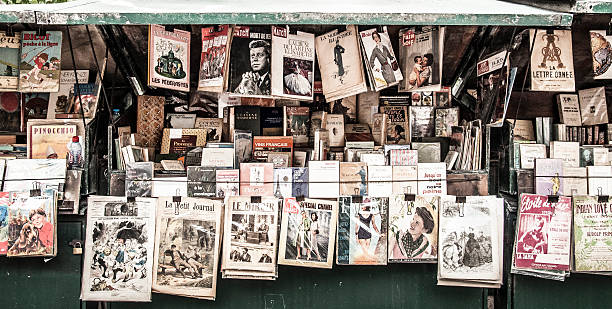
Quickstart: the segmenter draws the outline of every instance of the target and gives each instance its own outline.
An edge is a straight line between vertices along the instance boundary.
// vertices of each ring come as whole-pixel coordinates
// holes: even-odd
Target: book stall
[[[40,299],[21,296],[27,288],[42,288],[55,280],[57,286],[43,293],[59,300],[52,306],[89,308],[238,307],[408,307],[412,306],[521,308],[530,304],[579,306],[577,294],[609,295],[612,266],[612,198],[612,122],[608,112],[612,57],[612,10],[602,4],[528,5],[502,1],[470,0],[468,10],[457,3],[433,3],[418,9],[386,0],[378,7],[359,1],[345,7],[316,0],[314,8],[292,3],[276,14],[250,3],[167,3],[77,1],[42,5],[0,5],[0,96],[0,256],[0,264],[1,287],[17,295],[10,307],[44,306]],[[540,299],[532,289],[550,290],[549,296]],[[584,306],[601,306],[590,299]]]

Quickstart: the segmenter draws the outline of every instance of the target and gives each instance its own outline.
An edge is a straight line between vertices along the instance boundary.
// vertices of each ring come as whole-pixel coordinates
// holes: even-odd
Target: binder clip
[[[359,195],[352,195],[351,197],[351,201],[355,203],[362,203],[363,201],[363,196]]]
[[[606,30],[606,34],[607,36],[612,35],[612,19],[611,19]]]
[[[174,32],[175,28],[175,26],[173,25],[164,25],[164,27],[165,31],[172,32]]]
[[[301,196],[296,196],[295,199],[297,202],[303,202],[305,198],[302,194]]]
[[[251,203],[261,203],[261,196],[251,196],[250,199]]]
[[[36,181],[35,180],[32,184],[33,188],[30,191],[30,197],[42,196],[41,195],[41,183]]]
[[[458,206],[459,217],[464,217],[464,209],[466,201],[466,197],[464,196],[456,196],[455,199],[455,203],[458,204],[459,208]]]
[[[553,203],[558,203],[559,199],[559,195],[557,194],[551,194],[547,196],[547,201],[552,204]]]
[[[7,32],[6,30],[6,35],[10,37],[10,36],[14,36],[13,26],[11,23],[8,27]]]
[[[546,34],[549,35],[554,35],[554,29],[546,29]]]
[[[413,194],[405,193],[404,196],[404,201],[415,201],[415,197],[417,197]]]
[[[36,33],[38,36],[42,36],[46,35],[46,30],[43,29],[41,25],[40,24],[36,31]]]
[[[176,195],[172,197],[173,202],[176,203],[181,203],[182,199],[180,191],[180,189],[177,189],[176,191]]]
[[[132,196],[128,196],[127,198],[127,202],[130,203],[135,203],[135,198],[137,197]]]
[[[603,189],[600,187],[599,186],[597,190],[598,192],[598,203],[605,203],[609,201],[609,196],[601,194],[603,193]]]

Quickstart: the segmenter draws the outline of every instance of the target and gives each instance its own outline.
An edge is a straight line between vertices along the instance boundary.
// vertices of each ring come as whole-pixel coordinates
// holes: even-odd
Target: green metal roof
[[[558,12],[517,4],[495,0],[347,0],[312,0],[294,1],[272,0],[147,0],[79,0],[58,4],[0,5],[0,22],[23,22],[45,24],[222,24],[345,24],[428,25],[514,25],[537,26],[571,26],[572,14]]]

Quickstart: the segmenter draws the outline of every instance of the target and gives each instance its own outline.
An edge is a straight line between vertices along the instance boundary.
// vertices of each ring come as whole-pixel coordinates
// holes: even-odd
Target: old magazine
[[[233,36],[231,44],[229,70],[228,92],[245,96],[269,97],[271,94],[271,27],[265,27],[235,26],[233,29]]]
[[[597,197],[585,196],[573,196],[574,208],[573,212],[574,216],[573,220],[574,270],[581,272],[608,272],[612,271],[612,243],[610,242],[612,225],[610,218],[612,211],[611,204],[609,198],[601,200]]]
[[[375,28],[359,32],[366,70],[369,76],[371,90],[379,91],[399,83],[403,78],[387,30],[386,25],[380,32]]]
[[[216,294],[217,271],[221,237],[223,204],[221,201],[199,198],[185,198],[163,197],[158,199],[157,206],[154,259],[153,276],[153,291],[176,295],[201,298],[214,299]]]
[[[530,29],[529,34],[530,45],[533,41],[533,51],[530,62],[531,86],[531,90],[536,91],[541,91],[574,92],[575,88],[574,65],[573,61],[572,40],[571,30]]]
[[[21,257],[42,256],[51,257],[57,255],[57,215],[55,206],[57,201],[55,197],[51,195],[31,196],[27,190],[22,193],[11,192],[11,204],[8,208],[8,240],[6,255],[9,257]]]
[[[442,69],[442,65],[444,46],[444,38],[445,28],[438,26],[428,26],[403,29],[399,32],[399,61],[401,72],[404,77],[399,86],[399,92],[430,91],[437,91],[441,89]]]
[[[156,199],[136,197],[133,202],[128,202],[125,197],[95,196],[90,196],[88,200],[87,224],[83,273],[81,295],[83,301],[151,301],[152,268],[154,244]]]
[[[227,67],[229,64],[229,49],[231,44],[232,26],[228,25],[217,25],[219,26],[205,27],[202,28],[202,49],[200,63],[198,86],[198,91],[223,92],[227,82]]]
[[[327,268],[332,268],[335,241],[338,210],[338,205],[337,201],[333,201],[313,199],[305,199],[299,202],[294,198],[285,198],[283,207],[279,245],[278,264],[308,267]]]
[[[148,63],[148,85],[150,86],[175,90],[188,92],[190,83],[189,79],[190,75],[190,44],[191,32],[175,29],[172,31],[167,31],[164,26],[158,25],[149,25],[149,32]]]
[[[290,33],[288,27],[282,27],[272,26],[272,80],[271,91],[274,96],[311,101],[313,100],[314,64],[315,55],[314,34],[299,31],[295,34]]]
[[[62,31],[46,31],[46,33],[38,35],[36,31],[22,31],[21,50],[21,56],[19,66],[19,92],[55,92],[59,91],[60,77],[61,52],[62,38]]]
[[[0,55],[2,59],[0,63],[0,91],[18,91],[19,73],[19,67],[21,39],[21,33],[17,32],[10,34],[0,30]]]

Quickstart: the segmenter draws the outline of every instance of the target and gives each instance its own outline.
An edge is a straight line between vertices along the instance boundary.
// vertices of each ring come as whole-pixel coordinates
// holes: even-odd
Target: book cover
[[[284,125],[284,120],[283,111],[282,107],[261,107],[261,135],[268,136],[282,136],[284,133],[283,129]]]
[[[359,162],[362,162],[369,166],[372,165],[385,165],[386,163],[386,159],[384,153],[385,152],[377,151],[367,151],[363,152],[363,151],[357,153],[359,160]]]
[[[546,145],[540,144],[520,144],[520,168],[525,169],[533,169],[535,165],[535,158],[547,158]]]
[[[357,27],[353,25],[349,25],[344,32],[337,29],[316,37],[315,42],[317,60],[322,81],[323,91],[326,101],[331,102],[349,96],[361,93],[367,91],[366,81],[361,54],[361,50],[358,39]]]
[[[68,145],[71,143],[74,136],[78,136],[76,125],[68,125],[59,124],[55,125],[33,125],[29,127],[28,134],[28,159],[66,159],[68,152]],[[84,144],[80,141],[82,149],[84,149]]]
[[[481,111],[487,113],[491,110],[493,111],[492,115],[491,122],[504,121],[508,105],[511,88],[508,90],[510,73],[510,56],[507,51],[503,50],[487,57],[477,63],[477,69],[478,99],[482,104]]]
[[[611,62],[610,59],[610,52],[611,44],[610,46],[611,37],[606,30],[590,30],[590,45],[591,49],[594,79],[612,79],[612,70],[609,70]]]
[[[29,190],[34,187],[35,182],[41,186],[53,188],[59,191],[65,180],[66,176],[66,159],[21,159],[19,160],[6,160],[6,168],[4,174],[3,188],[4,192]]]
[[[384,198],[364,197],[354,198],[350,196],[343,196],[339,198],[339,211],[336,254],[336,263],[340,265],[386,265],[387,261],[387,227],[389,200],[388,196]]]
[[[409,113],[410,117],[409,122],[411,126],[411,132],[413,138],[420,137],[433,137],[436,131],[434,124],[434,106],[409,106]]]
[[[240,163],[240,196],[274,196],[273,179],[274,175],[273,170],[273,163]]]
[[[311,113],[310,120],[309,143],[313,143],[314,141],[314,137],[317,130],[327,129],[326,128],[326,118],[327,112],[323,111],[314,111]],[[316,143],[315,146],[316,148]]]
[[[23,31],[21,42],[21,54],[19,66],[19,92],[58,92],[60,83],[60,74],[62,35],[62,31],[47,31],[43,34],[38,35],[36,31]]]
[[[453,108],[440,108],[435,110],[435,137],[450,137],[452,134],[452,126],[459,126],[459,107]]]
[[[237,106],[231,107],[230,116],[230,129],[232,133],[234,129],[235,130],[248,130],[252,132],[253,136],[257,136],[262,135],[262,124],[261,107],[257,106]]]
[[[392,183],[393,177],[393,166],[377,165],[370,165],[366,168],[368,169],[367,174],[368,184],[367,191],[371,197],[388,197],[392,195],[393,189]]]
[[[446,169],[446,163],[419,163],[417,171],[418,189],[418,195],[447,195]]]
[[[308,197],[308,185],[309,181],[308,172],[308,168],[302,167],[292,167],[292,182],[293,180],[292,189],[292,197]]]
[[[216,172],[217,168],[213,167],[205,166],[188,166],[187,169],[187,197],[216,197]]]
[[[308,161],[309,175],[309,198],[338,198],[339,194],[340,170],[340,162],[336,161]]]
[[[125,193],[125,197],[151,197],[152,191],[153,169],[153,162],[130,162],[126,164],[126,170]]]
[[[170,127],[170,128],[187,129],[191,129],[195,128],[196,114],[171,113],[170,113],[166,114],[166,120]]]
[[[6,255],[9,257],[20,257],[43,256],[52,257],[57,254],[57,228],[56,197],[47,195],[37,196],[29,196],[29,194],[25,194],[12,193],[10,199],[13,201],[8,209],[8,229],[7,248]]]
[[[278,198],[285,198],[292,197],[292,186],[293,172],[291,168],[273,168],[273,178],[274,196]]]
[[[222,198],[239,195],[239,182],[240,182],[238,169],[216,169],[216,197]]]
[[[386,142],[387,131],[386,130],[387,126],[388,118],[387,114],[383,113],[376,113],[372,115],[371,129],[373,138],[375,145],[384,145]],[[404,131],[404,139],[405,137],[405,129]],[[401,141],[401,138],[398,140]],[[403,129],[403,125],[401,128]]]
[[[176,29],[173,31],[166,31],[164,26],[151,24],[149,28],[148,67],[148,86],[188,92],[190,84],[190,45],[191,33],[187,31]]]
[[[300,107],[284,106],[284,136],[293,136],[293,143],[295,147],[304,147],[308,145],[308,140],[309,128],[308,128],[310,112],[310,107]]]
[[[588,126],[608,123],[607,102],[606,103],[605,87],[597,87],[593,88],[580,90],[578,92],[582,125]]]
[[[399,92],[428,91],[436,91],[441,89],[443,50],[444,52],[444,38],[445,28],[438,26],[425,26],[427,27],[401,29],[399,33],[399,55],[401,72],[404,77],[403,81],[399,85]]]
[[[280,152],[289,154],[289,158],[287,162],[290,164],[292,162],[293,142],[293,137],[289,136],[253,136],[253,159],[257,161],[264,162],[268,162],[268,154],[273,153]]]
[[[199,73],[198,86],[198,91],[204,91],[221,93],[224,90],[227,82],[227,68],[229,64],[229,58],[228,54],[231,43],[232,25],[216,25],[218,26],[206,27],[201,28],[202,38],[202,44]]]
[[[531,90],[536,91],[559,91],[575,92],[575,87],[574,68],[572,46],[572,35],[570,30],[560,30],[530,29],[530,42],[533,42],[532,50],[537,51],[531,54],[530,64]]]
[[[417,196],[412,200],[406,200],[405,195],[394,195],[390,197],[389,211],[388,263],[436,263],[438,254],[438,221],[439,197],[435,196]]]
[[[447,190],[447,194],[457,196],[484,196],[489,194],[489,186],[488,179],[489,175],[481,173],[460,173],[456,174],[446,174]]]
[[[10,34],[0,30],[0,58],[2,59],[2,63],[0,63],[0,91],[18,91],[19,73],[21,38],[21,33],[17,32]]]
[[[367,178],[368,180],[367,164],[363,162],[340,162],[340,195],[355,196],[363,196],[367,195]]]
[[[418,142],[412,143],[412,149],[418,151],[418,163],[436,163],[441,162],[441,148],[440,143],[436,142]]]
[[[557,104],[560,118],[560,122],[568,126],[581,126],[582,122],[580,112],[581,111],[578,99],[578,95],[574,94],[558,94],[557,97]]]
[[[297,203],[296,198],[285,198],[283,206],[279,245],[279,264],[296,266],[322,268],[332,269],[336,235],[336,227],[338,220],[338,202],[315,199],[306,199]]]
[[[556,203],[550,202],[547,196],[541,195],[523,194],[520,198],[520,204],[517,222],[514,259],[515,266],[520,268],[550,270],[569,271],[571,238],[571,219],[572,215],[571,198],[562,196]]]
[[[351,95],[338,100],[333,101],[329,102],[329,110],[328,108],[330,114],[343,114],[345,123],[357,123],[357,95]]]
[[[391,149],[389,152],[389,165],[395,166],[410,165],[415,166],[418,162],[418,150],[402,149]]]
[[[239,130],[235,130],[233,138],[234,142],[234,150],[235,154],[234,159],[234,166],[237,167],[242,163],[251,161],[253,153],[253,134],[249,131]]]
[[[575,271],[600,272],[608,272],[612,271],[612,245],[609,240],[610,238],[609,232],[612,228],[612,222],[609,218],[609,214],[612,210],[609,198],[604,201],[599,201],[598,197],[580,196],[573,197],[573,258]]]
[[[564,178],[563,159],[555,159],[539,158],[535,160],[535,193],[541,195],[567,195],[563,187],[563,182],[560,180]]]
[[[185,153],[195,147],[203,147],[206,143],[206,129],[178,129],[164,128],[162,137],[160,154],[180,153]]]
[[[581,146],[579,151],[580,155],[580,167],[592,166],[595,165],[594,162],[594,147],[591,147]]]
[[[326,128],[329,133],[329,147],[343,147],[345,143],[344,136],[344,114],[326,114]]]
[[[378,109],[380,93],[373,91],[369,91],[364,93],[357,95],[357,108],[358,112],[357,114],[358,118],[358,122],[364,124],[371,124],[373,121],[373,115],[379,112],[379,107]]]
[[[67,110],[67,114],[63,113],[56,113],[56,118],[81,118],[81,109],[83,109],[83,116],[86,118],[92,118],[95,113],[94,107],[97,107],[98,95],[98,90],[99,84],[95,83],[79,83],[77,88],[76,82],[71,93],[69,93],[68,102],[69,109]]]
[[[271,89],[272,95],[280,97],[303,100],[312,101],[314,93],[313,89],[315,49],[314,34],[298,31],[296,35],[289,32],[289,27],[284,27],[272,26],[272,61],[271,66],[273,71]]]
[[[21,110],[22,119],[21,121],[22,131],[24,131],[28,121],[35,119],[46,119],[47,110],[49,103],[49,93],[43,92],[45,93],[21,93],[21,101],[22,99]]]
[[[7,132],[20,132],[22,129],[22,108],[21,99],[22,95],[17,92],[4,92],[0,94],[0,131]]]
[[[612,181],[609,179],[612,178],[612,167],[608,166],[587,166],[587,167],[588,195],[594,196],[609,195],[612,191]]]
[[[597,166],[601,166],[610,165],[610,161],[608,160],[609,152],[607,148],[601,147],[593,147],[593,165]]]
[[[381,106],[379,111],[387,115],[387,121],[385,124],[385,143],[392,144],[409,144],[411,136],[408,111],[407,106]]]
[[[368,124],[364,124],[358,123],[360,124],[345,124],[345,137],[346,147],[349,148],[349,145],[364,145],[368,144],[372,146],[367,148],[374,148],[374,143],[372,135],[370,132],[370,128]],[[359,143],[361,142],[370,142],[368,143]]]
[[[271,28],[268,26],[234,26],[230,52],[229,75],[228,87],[227,92],[247,96],[271,96]]]
[[[564,166],[563,171],[562,185],[564,189],[565,195],[572,195],[570,196],[579,195],[588,195],[587,168],[581,167],[570,167]]]
[[[452,97],[452,95],[451,88],[447,86],[442,86],[440,91],[434,91],[433,94],[433,106],[437,107],[438,108],[446,108],[451,107]]]
[[[160,143],[164,126],[164,109],[165,99],[161,96],[138,96],[137,103],[137,115],[136,132],[141,135],[143,142],[142,146],[149,147],[157,147]]]
[[[234,148],[202,148],[202,157],[201,166],[215,167],[224,168],[234,168]]]
[[[76,77],[73,69],[68,71],[61,71],[60,78],[59,92],[50,93],[49,102],[49,106],[47,110],[47,119],[56,119],[55,114],[61,114],[70,113],[72,107],[68,98],[74,97],[74,87],[78,77],[79,84],[87,84],[89,81],[89,70],[77,70],[77,75]]]
[[[579,154],[580,146],[578,142],[569,142],[553,141],[550,145],[550,158],[559,158],[563,160],[565,166],[570,167],[579,167],[580,163]]]
[[[366,70],[368,74],[370,83],[370,88],[375,91],[379,91],[397,84],[403,79],[391,42],[386,26],[382,26],[382,32],[375,28],[359,32]]]

